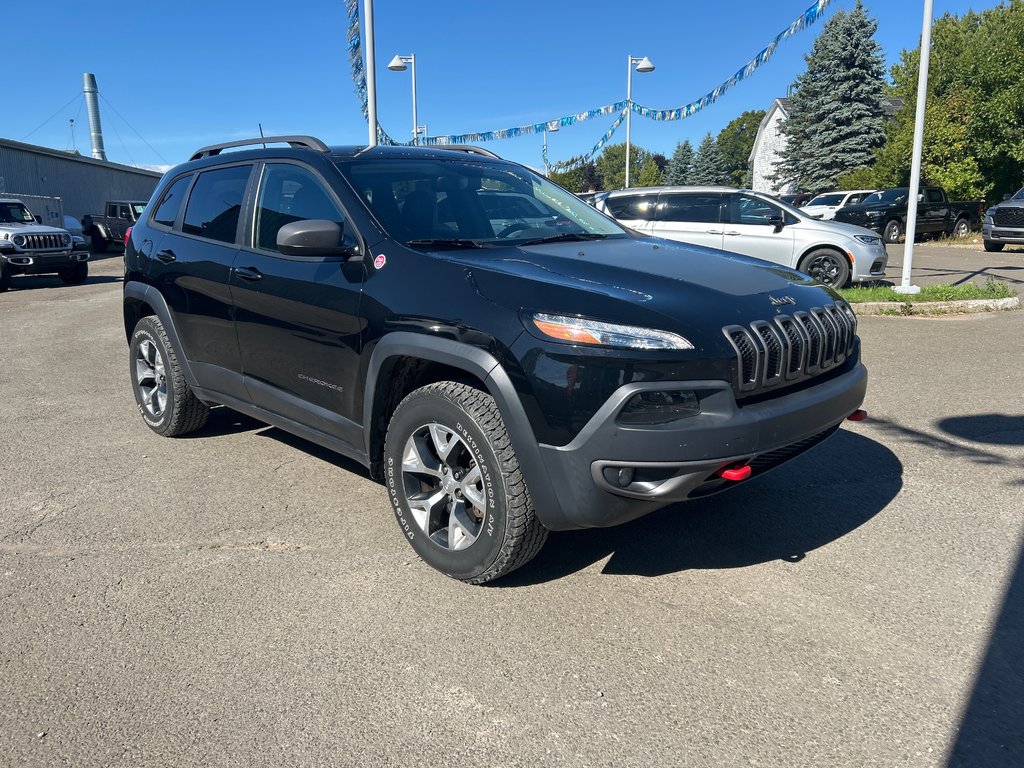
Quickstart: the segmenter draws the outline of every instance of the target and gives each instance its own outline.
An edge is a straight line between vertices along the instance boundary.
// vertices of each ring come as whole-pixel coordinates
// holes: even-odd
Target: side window
[[[730,201],[730,219],[733,224],[768,225],[772,218],[783,218],[782,211],[770,203],[757,197],[741,194],[735,194]]]
[[[129,219],[129,211],[128,206],[124,205],[118,205],[118,218],[125,220]]]
[[[653,220],[655,216],[657,195],[624,195],[622,196],[610,196],[606,201],[607,209],[614,218],[628,220]]]
[[[849,206],[859,204],[862,200],[864,196],[863,194],[856,194],[849,196],[842,206]]]
[[[719,223],[721,218],[721,211],[723,195],[713,194],[663,193],[660,198],[658,219],[664,221],[710,223]]]
[[[169,227],[173,226],[178,217],[187,188],[192,179],[192,175],[185,175],[172,182],[165,192],[159,204],[152,215],[152,223]]]
[[[934,188],[930,188],[926,190],[926,200],[930,203],[944,203],[942,191]]]
[[[113,204],[107,204],[106,216],[109,218],[117,218],[117,206]]]
[[[235,243],[241,205],[252,166],[246,165],[207,171],[200,174],[188,199],[182,229],[186,233],[228,243]]]
[[[350,231],[344,234],[351,236],[350,228],[344,227],[344,216],[322,184],[313,174],[302,167],[290,164],[272,163],[265,166],[259,192],[256,213],[256,248],[278,252],[277,241],[278,231],[287,224],[300,220],[319,219],[331,221]]]

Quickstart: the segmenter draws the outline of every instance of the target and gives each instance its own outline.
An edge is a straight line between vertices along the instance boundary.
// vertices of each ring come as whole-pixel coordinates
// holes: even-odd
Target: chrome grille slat
[[[50,250],[63,250],[69,247],[63,244],[63,235],[57,234],[42,234],[34,233],[24,235],[25,243],[22,249],[31,251]]]
[[[756,320],[745,326],[734,325],[723,328],[723,332],[736,353],[738,391],[746,393],[776,386],[782,382],[793,382],[822,373],[844,362],[855,351],[857,323],[854,312],[846,305],[829,304],[795,312],[791,315],[778,315],[770,320]]]

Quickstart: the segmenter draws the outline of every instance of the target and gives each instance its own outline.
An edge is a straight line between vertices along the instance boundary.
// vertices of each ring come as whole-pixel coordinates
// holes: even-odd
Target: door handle
[[[170,264],[176,260],[176,254],[172,251],[174,250],[166,249],[157,252],[156,257],[157,259],[166,264]]]
[[[717,235],[724,234],[723,231],[717,230],[708,230],[707,229],[706,234],[710,234]]]
[[[738,236],[742,234],[741,232],[737,231],[726,231],[723,233],[727,236]]]
[[[250,281],[257,281],[262,279],[263,277],[262,273],[254,267],[236,267],[232,269],[239,278]]]

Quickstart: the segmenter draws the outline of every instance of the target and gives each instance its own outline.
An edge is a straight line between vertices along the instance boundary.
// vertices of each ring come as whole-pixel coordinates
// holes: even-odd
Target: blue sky
[[[109,160],[134,164],[177,164],[202,145],[257,135],[260,121],[267,134],[309,133],[331,144],[365,144],[367,131],[352,84],[346,50],[346,19],[343,0],[297,0],[282,14],[280,3],[178,0],[173,3],[134,3],[128,12],[111,12],[111,6],[60,0],[37,12],[21,10],[24,28],[31,33],[34,14],[47,34],[5,34],[8,85],[0,122],[0,137],[62,149],[73,148],[69,118],[75,118],[74,144],[84,155],[89,153],[89,130],[81,95],[82,72],[95,72],[100,90],[105,141]],[[416,53],[419,118],[431,135],[491,130],[552,119],[625,99],[627,55],[649,56],[657,70],[633,76],[633,100],[655,109],[674,108],[694,100],[729,77],[811,4],[812,0],[650,0],[633,4],[596,0],[587,3],[532,0],[438,4],[405,0],[378,0],[374,3],[380,121],[389,134],[406,141],[412,133],[410,75],[385,68],[392,55]],[[744,110],[766,108],[798,76],[822,21],[783,43],[772,60],[702,113],[679,122],[660,123],[633,116],[633,143],[668,155],[683,138],[697,144],[707,131],[716,132]],[[880,25],[876,35],[889,65],[898,60],[901,49],[917,47],[922,17],[922,0],[867,0],[864,5]],[[549,154],[553,162],[588,151],[614,119],[602,117],[549,135]],[[498,155],[540,168],[540,135],[488,143]],[[996,0],[935,0],[935,16],[994,7]],[[824,17],[854,7],[854,0],[833,0]],[[624,141],[624,127],[612,141]]]

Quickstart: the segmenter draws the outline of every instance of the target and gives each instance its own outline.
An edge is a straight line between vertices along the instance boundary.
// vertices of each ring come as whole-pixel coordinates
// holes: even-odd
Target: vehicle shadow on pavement
[[[1015,568],[1011,574],[1002,606],[991,632],[987,649],[958,729],[956,739],[947,764],[951,768],[976,768],[980,766],[1024,766],[1024,652],[1024,569],[1024,541],[1022,541]]]
[[[545,547],[531,563],[494,583],[494,587],[517,587],[559,579],[610,556],[601,573],[657,576],[692,569],[719,569],[743,567],[771,561],[800,562],[807,554],[853,531],[883,510],[902,488],[902,464],[893,452],[881,444],[862,435],[842,430],[823,444],[757,480],[716,496],[671,506],[633,522],[615,528],[552,533]]]
[[[29,290],[61,288],[73,289],[80,288],[81,286],[117,283],[123,282],[123,278],[119,275],[114,276],[106,275],[90,275],[83,284],[67,286],[56,276],[22,276],[13,277],[10,288],[11,292]]]

